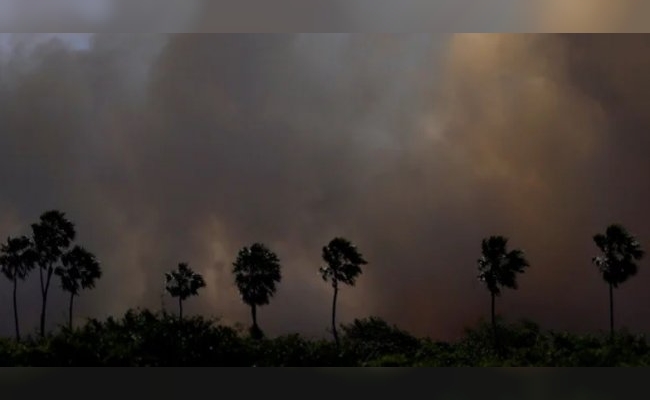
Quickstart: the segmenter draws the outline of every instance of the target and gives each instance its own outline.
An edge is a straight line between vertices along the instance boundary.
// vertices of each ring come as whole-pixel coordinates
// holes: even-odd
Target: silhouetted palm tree
[[[622,226],[618,224],[614,224],[607,227],[605,234],[596,234],[593,238],[594,242],[603,254],[592,259],[592,261],[599,269],[603,278],[609,285],[610,315],[610,337],[613,337],[614,329],[614,320],[613,289],[617,287],[628,279],[636,274],[638,270],[637,262],[644,256],[644,252],[641,248],[640,243]]]
[[[352,243],[346,239],[338,237],[331,240],[327,246],[323,247],[322,252],[322,258],[326,262],[326,266],[318,268],[323,280],[331,282],[334,291],[332,307],[332,316],[331,321],[333,334],[337,348],[339,347],[339,340],[336,325],[336,305],[339,286],[339,282],[354,287],[357,278],[362,272],[361,265],[367,264],[367,262]]]
[[[2,269],[2,273],[13,283],[13,303],[16,340],[20,342],[20,334],[18,313],[17,306],[17,286],[18,280],[25,280],[28,275],[35,266],[35,254],[33,250],[31,240],[25,236],[21,236],[16,238],[8,238],[6,243],[1,246],[0,253],[0,265]]]
[[[496,332],[495,297],[501,296],[501,288],[517,289],[517,274],[524,272],[525,268],[530,266],[524,255],[523,251],[517,249],[510,251],[507,250],[508,239],[502,236],[492,236],[482,240],[482,255],[478,260],[479,280],[485,283],[491,295],[491,321],[495,338],[495,344],[497,339]]]
[[[67,220],[64,213],[56,210],[51,210],[42,214],[38,223],[32,225],[33,238],[32,239],[39,269],[40,286],[42,298],[42,303],[40,319],[40,335],[44,337],[45,331],[45,321],[46,315],[47,299],[51,278],[57,264],[61,261],[61,257],[68,248],[76,235],[74,224]]]
[[[165,274],[166,285],[166,289],[171,296],[178,298],[179,308],[179,319],[183,319],[183,311],[182,302],[189,297],[198,295],[198,290],[206,286],[206,284],[201,274],[195,272],[190,268],[189,268],[187,263],[179,263],[177,269]]]
[[[72,330],[73,301],[75,296],[79,295],[80,290],[94,288],[96,280],[100,279],[102,275],[102,271],[99,263],[94,255],[80,246],[75,246],[72,250],[62,255],[62,265],[55,268],[55,275],[59,276],[61,281],[61,286],[64,291],[70,294],[69,303],[69,316],[68,327]]]
[[[251,307],[252,322],[251,335],[254,337],[261,337],[262,333],[257,322],[257,307],[269,304],[271,298],[276,293],[276,284],[281,281],[281,267],[279,257],[262,243],[255,243],[248,247],[244,247],[239,251],[236,259],[233,265],[233,273],[235,277],[235,282],[244,303]]]

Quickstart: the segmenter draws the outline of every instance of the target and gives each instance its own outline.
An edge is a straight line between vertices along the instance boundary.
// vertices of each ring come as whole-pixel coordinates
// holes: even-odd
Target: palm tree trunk
[[[40,265],[39,268],[39,274],[40,284],[42,299],[42,304],[40,316],[40,333],[41,337],[44,336],[44,323],[45,318],[44,314],[46,299],[46,293],[44,280],[43,275],[43,269]]]
[[[13,302],[14,314],[15,326],[16,340],[20,342],[20,336],[19,323],[17,305],[17,278],[18,277],[14,276],[13,283]]]
[[[251,313],[253,324],[253,329],[256,330],[258,329],[257,321],[256,306],[257,305],[253,304],[251,306]]]
[[[46,296],[44,293],[42,299],[42,304],[40,316],[40,336],[44,338],[45,332],[45,327],[44,329],[45,323],[45,318],[46,300]]]
[[[491,295],[491,323],[494,331],[496,332],[496,328],[495,309],[495,296],[493,292]]]
[[[45,321],[46,313],[47,299],[48,291],[53,271],[51,264],[48,268],[46,281],[44,287],[42,281],[41,277],[42,293],[42,306],[40,318],[40,333],[41,337],[45,337]],[[41,276],[42,278],[42,271]]]
[[[70,294],[69,307],[69,317],[68,326],[71,331],[72,329],[72,321],[73,309],[73,305],[74,293],[72,293]]]
[[[251,304],[251,314],[253,323],[250,329],[250,333],[251,337],[252,338],[256,340],[261,339],[265,336],[259,327],[257,321],[257,305],[255,304]]]
[[[179,305],[179,319],[182,320],[183,318],[183,313],[182,300],[180,296],[179,297],[179,301],[178,299]]]
[[[495,349],[499,349],[498,337],[496,320],[495,307],[495,294],[491,292],[491,322],[492,326],[494,343]]]
[[[610,320],[610,340],[613,339],[614,335],[614,314],[613,293],[613,285],[609,283],[609,290]]]
[[[332,317],[331,321],[332,327],[332,331],[337,349],[339,348],[340,342],[339,344],[339,339],[336,327],[336,303],[337,299],[338,289],[336,282],[335,282],[333,286],[334,286],[334,293],[332,307]]]

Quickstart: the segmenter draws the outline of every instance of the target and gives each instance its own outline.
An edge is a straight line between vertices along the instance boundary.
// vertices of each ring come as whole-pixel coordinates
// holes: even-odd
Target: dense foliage
[[[644,337],[622,332],[617,333],[612,343],[607,335],[576,335],[563,332],[544,332],[533,322],[523,322],[509,325],[499,324],[499,334],[505,345],[504,353],[498,355],[493,349],[491,324],[480,323],[478,327],[468,330],[460,340],[449,343],[417,338],[378,318],[367,318],[342,326],[341,345],[339,351],[331,340],[310,339],[294,334],[271,338],[253,339],[245,332],[199,317],[186,317],[183,321],[169,314],[158,314],[145,310],[131,310],[120,319],[109,318],[105,321],[90,320],[83,326],[72,330],[65,328],[44,338],[28,338],[20,342],[10,339],[0,339],[0,366],[287,366],[291,367],[312,366],[596,366],[650,366],[650,347]]]

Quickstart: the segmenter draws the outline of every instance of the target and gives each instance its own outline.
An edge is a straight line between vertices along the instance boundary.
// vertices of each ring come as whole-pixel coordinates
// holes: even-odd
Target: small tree
[[[52,210],[42,214],[38,223],[32,225],[34,250],[36,255],[36,263],[39,267],[40,288],[42,301],[40,319],[40,335],[45,336],[45,324],[47,301],[51,278],[57,265],[61,260],[61,256],[65,253],[76,236],[76,232],[74,226],[70,221],[66,219],[65,214],[56,210]]]
[[[614,315],[613,290],[636,274],[638,270],[637,262],[643,258],[644,252],[641,248],[640,243],[622,226],[618,224],[614,224],[607,227],[605,234],[596,234],[593,238],[596,245],[603,254],[593,258],[592,261],[599,269],[605,282],[607,282],[609,287],[610,323],[610,337],[613,338],[614,330]]]
[[[102,272],[100,265],[95,256],[81,246],[76,246],[62,256],[62,266],[58,266],[54,272],[60,279],[62,290],[70,294],[69,303],[69,314],[68,327],[72,330],[73,310],[73,305],[74,297],[79,295],[81,290],[90,289],[94,288],[97,280],[101,278]]]
[[[354,286],[357,278],[362,272],[361,265],[366,265],[367,262],[352,243],[346,239],[338,237],[331,240],[327,246],[323,247],[322,252],[322,258],[326,262],[326,266],[320,267],[319,271],[323,279],[330,282],[334,290],[332,306],[332,314],[331,319],[332,331],[337,348],[339,347],[339,339],[336,327],[336,306],[339,287],[339,283]]]
[[[173,297],[177,297],[179,305],[179,319],[183,319],[183,309],[182,302],[191,296],[195,296],[198,295],[198,290],[206,286],[206,284],[201,274],[195,272],[189,268],[187,263],[179,263],[178,268],[165,274],[166,286],[167,292]]]
[[[496,315],[495,314],[495,297],[501,296],[501,288],[517,289],[517,274],[524,272],[525,268],[530,266],[524,255],[523,251],[517,249],[510,251],[507,250],[508,239],[502,236],[491,236],[482,240],[482,256],[478,259],[479,280],[485,283],[491,295],[491,321],[496,343],[497,339]]]
[[[236,259],[233,265],[233,273],[235,277],[235,282],[244,303],[251,307],[252,322],[251,333],[253,337],[262,337],[262,332],[257,323],[257,307],[269,304],[270,300],[276,292],[276,284],[281,281],[281,267],[279,257],[262,243],[255,243],[249,247],[244,247],[239,251]]]
[[[25,280],[28,275],[34,268],[36,259],[32,246],[31,240],[25,236],[21,236],[16,238],[8,238],[6,243],[1,246],[0,251],[0,265],[2,269],[2,273],[13,283],[13,304],[16,341],[20,341],[20,336],[19,321],[17,305],[17,288],[18,280]]]

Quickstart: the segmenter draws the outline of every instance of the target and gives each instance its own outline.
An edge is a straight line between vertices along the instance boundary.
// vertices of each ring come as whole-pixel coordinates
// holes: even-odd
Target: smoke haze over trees
[[[523,289],[499,300],[499,312],[511,318],[528,317],[547,327],[593,331],[607,324],[608,296],[590,261],[594,251],[591,236],[615,220],[630,228],[645,249],[650,247],[650,185],[646,184],[650,163],[650,118],[647,112],[650,90],[650,36],[642,35],[181,35],[96,35],[76,51],[62,40],[31,35],[3,37],[0,56],[0,235],[29,235],[28,226],[46,209],[64,209],[105,269],[101,281],[76,305],[73,318],[104,317],[137,306],[159,309],[163,273],[183,258],[208,284],[192,302],[192,313],[221,316],[227,321],[248,322],[250,310],[239,300],[230,267],[239,248],[259,240],[283,255],[282,288],[264,310],[264,331],[324,334],[331,310],[331,288],[317,277],[321,246],[335,236],[351,237],[372,263],[357,286],[339,297],[336,318],[343,323],[364,315],[379,315],[416,334],[450,338],[486,314],[485,292],[475,278],[480,239],[497,231],[507,235],[535,266],[519,278]],[[650,330],[649,279],[642,261],[639,274],[617,295],[617,325],[637,330]],[[36,275],[19,284],[22,333],[32,332],[38,325],[40,302]],[[14,332],[10,282],[0,282],[0,329],[8,336]],[[48,294],[48,326],[67,321],[67,296],[58,289]],[[545,300],[551,297],[562,307],[550,307]]]

